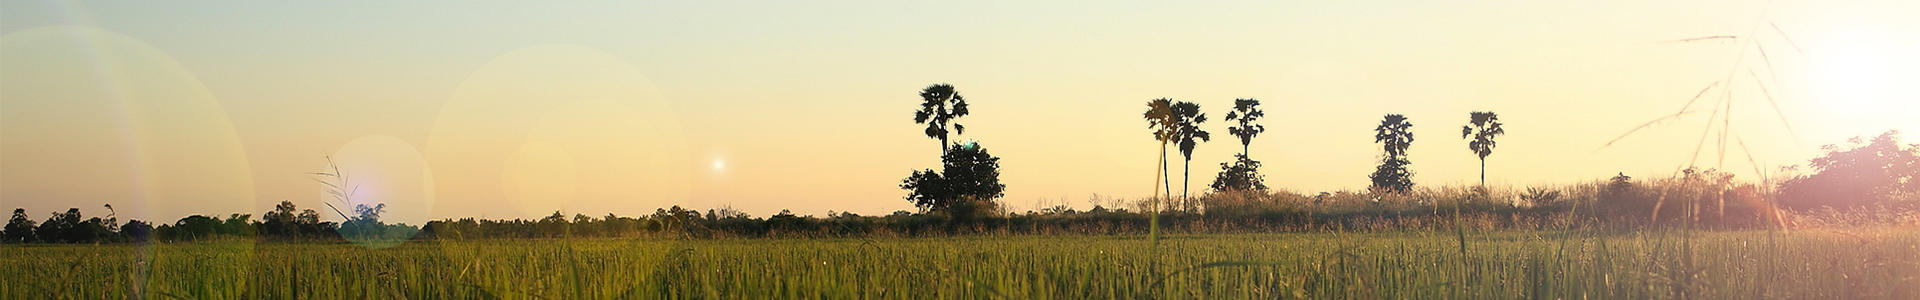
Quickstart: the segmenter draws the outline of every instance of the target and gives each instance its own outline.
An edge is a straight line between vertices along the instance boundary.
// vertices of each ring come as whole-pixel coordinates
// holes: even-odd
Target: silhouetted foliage
[[[34,231],[39,241],[53,243],[87,243],[113,239],[115,235],[114,228],[119,227],[110,220],[98,218],[85,219],[77,208],[71,208],[64,213],[55,213],[37,227]]]
[[[1784,195],[1780,202],[1785,207],[1803,210],[1823,207],[1850,208],[1884,204],[1913,206],[1920,197],[1920,144],[1900,145],[1898,131],[1887,131],[1867,142],[1855,136],[1846,148],[1833,144],[1822,146],[1823,154],[1811,160],[1807,166],[1814,174],[1793,177],[1779,184]]]
[[[1485,160],[1493,151],[1496,146],[1495,137],[1504,134],[1503,124],[1498,120],[1498,116],[1492,112],[1471,112],[1469,124],[1463,126],[1462,139],[1471,138],[1467,148],[1476,154],[1480,162],[1481,173],[1480,178],[1481,186],[1485,186]]]
[[[1250,155],[1250,145],[1253,138],[1264,131],[1264,126],[1253,123],[1264,116],[1264,112],[1258,108],[1260,101],[1256,99],[1236,99],[1234,108],[1226,116],[1225,121],[1238,121],[1238,126],[1228,126],[1228,132],[1238,138],[1243,145],[1243,155]]]
[[[943,157],[943,169],[938,172],[931,170],[917,171],[902,181],[900,187],[911,192],[905,198],[923,210],[947,214],[957,221],[969,221],[973,218],[996,209],[995,199],[1004,195],[1005,185],[999,182],[999,157],[994,157],[976,143],[970,142],[963,145],[956,145],[950,148]]]
[[[34,242],[38,240],[34,233],[36,223],[29,218],[25,210],[21,208],[16,208],[13,212],[3,231],[0,231],[0,238],[4,238],[3,242],[10,243],[19,243]]]
[[[1228,163],[1221,163],[1222,170],[1210,187],[1216,191],[1264,190],[1263,176],[1258,173],[1260,162],[1250,159],[1250,146],[1252,138],[1265,131],[1264,126],[1253,123],[1259,118],[1264,117],[1264,112],[1258,109],[1260,102],[1255,99],[1235,99],[1235,108],[1226,115],[1226,121],[1238,121],[1237,126],[1228,126],[1228,132],[1238,138],[1243,146],[1243,152],[1236,155],[1236,161]]]
[[[948,124],[952,126],[952,132],[958,134],[964,134],[964,126],[954,122],[958,118],[969,114],[967,103],[952,85],[945,84],[934,84],[923,89],[919,94],[922,99],[921,109],[916,111],[914,121],[918,124],[927,124],[925,131],[926,137],[938,139],[943,153],[949,146],[949,133]]]
[[[1261,162],[1251,160],[1244,154],[1235,154],[1236,161],[1231,163],[1220,163],[1223,169],[1209,187],[1218,192],[1264,190],[1268,188],[1263,182],[1263,177],[1258,171]]]
[[[131,220],[120,227],[120,234],[125,237],[127,241],[134,242],[147,242],[152,239],[154,228],[148,223],[138,220]]]
[[[1187,190],[1190,183],[1190,167],[1193,153],[1199,142],[1210,141],[1210,134],[1199,127],[1206,121],[1206,117],[1198,104],[1183,101],[1176,103],[1172,107],[1172,114],[1175,120],[1175,125],[1177,129],[1174,133],[1174,138],[1184,159],[1183,170],[1183,198],[1191,197]]]
[[[1171,198],[1170,175],[1167,158],[1167,147],[1173,141],[1178,130],[1177,120],[1174,115],[1173,108],[1173,100],[1168,98],[1158,98],[1147,102],[1148,110],[1142,115],[1148,122],[1148,128],[1153,130],[1154,139],[1160,142],[1160,169],[1156,175],[1157,185],[1154,189],[1163,191],[1166,198]],[[1156,199],[1153,207],[1159,206]],[[1155,195],[1162,195],[1162,192],[1156,192]]]
[[[1370,176],[1373,189],[1389,192],[1407,192],[1413,187],[1412,174],[1407,168],[1411,163],[1407,157],[1407,150],[1414,139],[1411,130],[1412,125],[1405,116],[1397,114],[1387,114],[1376,129],[1375,142],[1383,145],[1384,152],[1381,163]]]

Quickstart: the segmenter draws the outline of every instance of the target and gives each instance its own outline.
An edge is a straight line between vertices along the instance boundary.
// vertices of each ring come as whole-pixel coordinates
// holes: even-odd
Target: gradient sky
[[[1187,3],[1155,1],[808,1],[765,3],[735,1],[613,1],[594,3],[523,1],[1,1],[0,12],[0,207],[26,207],[35,218],[72,206],[97,216],[109,202],[125,217],[169,221],[188,214],[260,213],[283,199],[324,211],[321,186],[310,177],[332,158],[360,186],[359,201],[389,203],[392,219],[413,223],[443,217],[537,217],[562,209],[569,213],[638,215],[673,204],[702,209],[729,206],[762,216],[786,209],[802,214],[912,210],[896,183],[914,169],[936,167],[938,150],[911,120],[919,89],[933,83],[954,83],[973,106],[965,134],[1001,157],[1008,204],[1019,210],[1056,202],[1087,208],[1089,196],[1141,198],[1150,194],[1157,148],[1140,117],[1147,99],[1170,97],[1203,105],[1217,140],[1201,145],[1191,164],[1197,194],[1238,147],[1220,121],[1235,98],[1263,99],[1268,130],[1251,147],[1271,187],[1304,192],[1362,189],[1379,152],[1370,131],[1384,113],[1405,113],[1416,126],[1411,166],[1420,185],[1466,185],[1478,176],[1477,162],[1456,134],[1471,110],[1496,110],[1509,128],[1486,167],[1491,184],[1558,185],[1614,175],[1664,176],[1689,163],[1719,92],[1699,100],[1695,114],[1648,129],[1604,150],[1601,145],[1636,125],[1676,111],[1702,88],[1731,76],[1731,126],[1765,171],[1804,161],[1825,144],[1891,129],[1920,130],[1919,91],[1903,86],[1920,79],[1920,5],[1906,1],[1605,1],[1266,1]],[[1724,167],[1752,180],[1755,169],[1737,147],[1721,162],[1711,140],[1696,164]],[[1765,54],[1739,41],[1667,42],[1715,34],[1757,39]]]

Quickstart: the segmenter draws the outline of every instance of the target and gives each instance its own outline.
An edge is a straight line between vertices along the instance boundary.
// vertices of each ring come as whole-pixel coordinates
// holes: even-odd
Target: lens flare
[[[92,27],[59,26],[24,30],[0,36],[0,96],[0,166],[0,205],[23,208],[38,214],[74,207],[85,209],[88,215],[107,216],[104,205],[111,204],[120,223],[137,219],[157,225],[166,224],[195,213],[224,220],[261,209],[255,198],[250,162],[226,111],[194,74],[167,54],[131,37]],[[170,255],[219,255],[226,267],[249,266],[252,256],[252,242],[211,242],[201,253],[173,253],[146,248],[137,269],[162,268]]]
[[[479,69],[457,88],[437,117],[427,143],[428,158],[438,176],[436,187],[441,198],[458,200],[442,201],[436,211],[446,215],[540,218],[554,211],[637,214],[636,208],[689,204],[692,164],[683,131],[668,100],[653,90],[649,81],[623,59],[595,49],[577,46],[556,45],[529,47],[501,55]]]

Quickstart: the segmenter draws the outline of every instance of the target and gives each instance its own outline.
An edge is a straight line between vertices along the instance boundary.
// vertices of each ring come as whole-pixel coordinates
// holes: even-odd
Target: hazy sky
[[[388,202],[393,218],[414,223],[440,217],[533,217],[553,212],[635,215],[676,204],[700,209],[729,206],[762,216],[784,209],[811,215],[838,209],[872,215],[912,209],[896,184],[913,169],[936,167],[938,149],[911,120],[919,89],[933,83],[954,83],[973,106],[965,134],[1001,157],[1008,204],[1019,210],[1057,201],[1086,208],[1089,195],[1136,198],[1149,195],[1158,148],[1139,116],[1147,100],[1164,96],[1203,105],[1217,140],[1201,145],[1192,162],[1192,189],[1198,194],[1238,148],[1222,119],[1235,97],[1263,100],[1268,130],[1250,147],[1272,187],[1307,192],[1364,188],[1379,151],[1370,133],[1384,113],[1405,113],[1415,125],[1412,171],[1422,186],[1468,184],[1478,176],[1477,162],[1456,133],[1472,110],[1498,111],[1508,130],[1486,165],[1491,183],[1510,185],[1564,184],[1614,175],[1664,176],[1687,164],[1715,107],[1731,108],[1733,134],[1724,164],[1711,138],[1697,163],[1754,178],[1740,142],[1766,170],[1806,160],[1820,145],[1891,129],[1920,130],[1919,91],[1902,86],[1920,79],[1920,6],[1909,1],[1584,1],[1265,1],[1204,3],[1068,1],[610,1],[603,3],[532,1],[3,1],[0,7],[0,207],[26,207],[36,219],[71,206],[104,215],[101,204],[113,203],[122,216],[169,221],[188,214],[260,213],[283,199],[324,211],[322,186],[311,179],[332,157],[359,187],[358,202]],[[1637,125],[1677,111],[1703,88],[1728,78],[1695,104],[1696,112],[1601,149],[1602,144]],[[1718,34],[1756,39],[1759,49],[1741,40],[1668,41]]]

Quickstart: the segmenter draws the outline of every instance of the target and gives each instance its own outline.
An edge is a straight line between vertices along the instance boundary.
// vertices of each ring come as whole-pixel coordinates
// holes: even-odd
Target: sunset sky
[[[1058,203],[1087,208],[1089,196],[1144,198],[1150,194],[1158,147],[1140,116],[1149,99],[1165,97],[1202,104],[1216,139],[1200,146],[1192,161],[1192,190],[1198,195],[1238,147],[1222,119],[1236,97],[1262,99],[1267,130],[1250,148],[1271,187],[1307,193],[1364,188],[1380,151],[1370,132],[1384,113],[1406,114],[1416,126],[1411,158],[1418,185],[1470,185],[1480,170],[1457,130],[1475,109],[1499,112],[1508,132],[1486,164],[1490,184],[1517,186],[1568,184],[1615,175],[1666,176],[1688,163],[1715,106],[1732,108],[1730,126],[1765,171],[1807,160],[1822,145],[1896,128],[1920,135],[1920,89],[1920,3],[1901,1],[1273,1],[1182,3],[1159,1],[611,1],[596,3],[529,1],[2,1],[0,5],[0,208],[26,208],[36,220],[71,206],[100,216],[109,202],[121,216],[167,222],[189,214],[262,213],[283,199],[324,211],[322,186],[311,179],[332,158],[360,188],[358,201],[388,203],[392,220],[414,223],[446,217],[534,218],[552,213],[640,215],[671,204],[700,209],[730,206],[762,217],[785,209],[816,215],[833,210],[877,215],[912,208],[896,184],[912,170],[938,166],[938,145],[911,121],[919,89],[933,83],[953,83],[972,105],[965,135],[1001,158],[1007,203],[1018,211]],[[1732,140],[1723,163],[1711,138],[1696,164],[1729,169],[1750,181],[1755,170]],[[1703,88],[1729,77],[1692,107],[1697,112],[1637,133],[1606,149],[1602,144],[1644,122],[1678,111]],[[1673,40],[1718,35],[1742,37],[1682,43]],[[1721,88],[1730,87],[1732,104],[1722,104]]]

